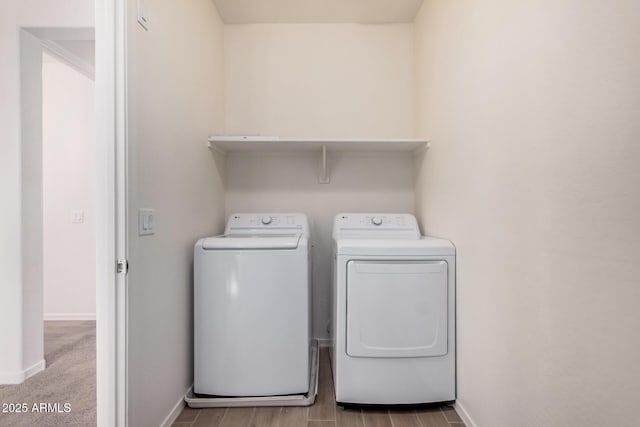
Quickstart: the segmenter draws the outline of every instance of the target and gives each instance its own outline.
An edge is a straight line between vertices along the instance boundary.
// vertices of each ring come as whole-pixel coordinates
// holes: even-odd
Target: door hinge
[[[129,266],[128,260],[126,260],[118,259],[116,265],[116,271],[118,274],[120,273],[124,273],[126,274],[128,272]]]

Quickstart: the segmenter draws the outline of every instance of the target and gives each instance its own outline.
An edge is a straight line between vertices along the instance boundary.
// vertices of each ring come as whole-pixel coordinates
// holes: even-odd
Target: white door
[[[447,261],[428,261],[352,260],[347,263],[347,355],[354,357],[420,357],[441,356],[447,354],[447,309],[448,305],[447,278]]]
[[[125,34],[126,22],[125,18],[126,0],[96,1],[95,39],[96,125],[97,134],[96,145],[97,156],[96,167],[98,200],[96,217],[97,231],[96,263],[97,275],[97,426],[126,427],[126,307],[127,261],[126,197],[127,185],[126,166],[127,162],[126,139],[126,103],[127,97],[125,77]]]

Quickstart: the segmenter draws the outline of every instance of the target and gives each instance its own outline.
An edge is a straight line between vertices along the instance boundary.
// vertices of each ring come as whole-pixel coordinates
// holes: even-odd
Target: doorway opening
[[[81,419],[86,426],[96,422],[96,228],[95,213],[96,209],[95,168],[96,157],[95,118],[95,87],[94,78],[95,44],[92,40],[43,41],[42,80],[42,127],[43,291],[44,351],[48,377],[59,379],[42,385],[38,394],[53,395],[71,405],[75,421]],[[67,387],[70,381],[75,387]]]
[[[20,63],[22,195],[22,249],[23,268],[22,313],[22,363],[25,369],[11,381],[0,387],[0,400],[25,402],[24,410],[2,415],[1,424],[22,425],[47,425],[53,421],[57,424],[97,425],[96,339],[97,273],[96,243],[98,210],[95,205],[108,194],[97,191],[96,161],[97,155],[94,70],[95,40],[93,28],[23,28],[20,32]],[[102,347],[103,354],[113,352],[112,348]]]

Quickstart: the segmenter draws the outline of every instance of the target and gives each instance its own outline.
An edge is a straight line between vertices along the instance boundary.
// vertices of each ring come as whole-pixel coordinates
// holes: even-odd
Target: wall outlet
[[[154,230],[155,222],[155,210],[150,208],[140,208],[139,211],[139,217],[138,230],[140,236],[147,235],[151,235],[155,234],[155,228]]]

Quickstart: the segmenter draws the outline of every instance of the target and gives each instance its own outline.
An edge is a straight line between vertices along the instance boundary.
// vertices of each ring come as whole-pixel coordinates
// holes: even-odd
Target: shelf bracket
[[[329,184],[330,182],[330,177],[328,176],[327,159],[327,154],[326,145],[322,145],[322,149],[320,163],[320,173],[318,181],[321,184]]]

